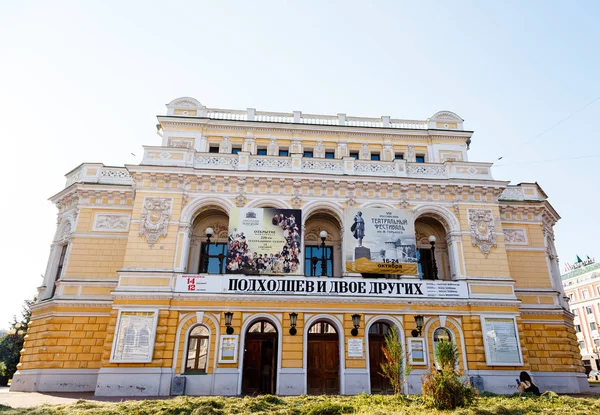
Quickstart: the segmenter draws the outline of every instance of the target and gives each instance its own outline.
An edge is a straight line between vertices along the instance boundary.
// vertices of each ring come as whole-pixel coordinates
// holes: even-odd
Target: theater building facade
[[[581,362],[573,320],[564,295],[554,243],[553,225],[560,218],[537,183],[510,184],[492,177],[491,164],[467,161],[473,132],[464,129],[461,117],[444,110],[425,120],[318,115],[207,108],[193,98],[182,97],[167,104],[167,114],[158,116],[158,138],[145,149],[141,164],[113,167],[87,162],[67,173],[66,187],[50,199],[58,208],[58,222],[39,299],[32,309],[31,321],[12,391],[94,391],[98,395],[228,395],[274,393],[279,395],[389,393],[390,386],[380,374],[384,336],[397,328],[404,347],[404,360],[413,367],[405,391],[420,394],[422,374],[435,366],[434,350],[439,339],[449,339],[458,346],[460,370],[486,390],[498,393],[514,393],[519,371],[530,371],[541,389],[577,393],[588,387]]]

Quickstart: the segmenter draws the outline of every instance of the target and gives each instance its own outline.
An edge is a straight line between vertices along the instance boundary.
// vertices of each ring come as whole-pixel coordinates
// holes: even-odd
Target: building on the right
[[[574,316],[574,321],[577,338],[582,357],[583,363],[587,373],[593,370],[600,371],[600,335],[598,329],[600,322],[600,263],[596,263],[594,258],[587,257],[584,261],[578,255],[573,265],[565,263],[565,272],[562,276],[562,281],[565,293],[569,300],[569,307]]]

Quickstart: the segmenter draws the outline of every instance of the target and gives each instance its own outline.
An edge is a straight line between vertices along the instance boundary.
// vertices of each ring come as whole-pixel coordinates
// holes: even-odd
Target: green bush
[[[429,372],[423,376],[422,389],[423,395],[428,406],[443,410],[452,409],[459,407],[463,407],[471,404],[476,396],[476,390],[468,383],[463,382],[458,371],[456,370],[458,359],[458,351],[456,346],[451,342],[443,340],[436,345],[435,356],[440,369],[432,368]]]

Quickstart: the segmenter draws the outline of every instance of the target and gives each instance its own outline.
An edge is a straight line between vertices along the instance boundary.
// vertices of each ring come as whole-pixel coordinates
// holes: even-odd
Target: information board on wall
[[[156,326],[156,311],[121,311],[118,326],[115,332],[114,342],[112,356],[111,360],[121,362],[148,362],[152,361],[152,356]]]
[[[492,318],[484,317],[484,332],[486,351],[487,365],[522,365],[522,357],[514,318]]]
[[[184,275],[177,276],[175,291],[186,293],[203,293],[281,295],[350,296],[358,296],[402,298],[440,298],[453,299],[468,298],[468,292],[466,283],[462,281],[400,280],[352,278],[339,278],[273,277],[254,277],[231,275]]]
[[[233,274],[258,275],[303,275],[303,260],[301,251],[302,229],[302,210],[294,209],[256,208],[235,208],[230,211],[226,273]]]
[[[361,338],[348,338],[348,357],[351,357],[362,358],[364,353],[363,348],[363,339]]]
[[[414,275],[418,274],[417,265],[417,253],[414,224],[414,217],[412,211],[406,209],[396,210],[377,208],[347,208],[346,213],[346,225],[344,235],[345,250],[344,254],[346,271],[373,274],[391,274]]]

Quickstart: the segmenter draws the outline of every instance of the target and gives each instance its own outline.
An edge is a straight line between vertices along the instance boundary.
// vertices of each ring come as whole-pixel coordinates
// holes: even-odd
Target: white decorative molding
[[[416,163],[414,164],[408,164],[407,171],[408,175],[418,175],[429,176],[446,177],[446,171],[445,167],[441,166],[429,165],[422,163]]]
[[[467,209],[469,226],[471,232],[472,244],[474,246],[478,246],[487,259],[492,247],[497,247],[496,238],[496,233],[492,209]]]
[[[96,213],[95,216],[92,228],[93,231],[106,232],[126,232],[129,230],[130,218],[131,218],[130,214],[106,213]]]
[[[140,235],[145,236],[151,248],[156,243],[161,236],[166,236],[168,232],[168,223],[170,219],[172,211],[172,198],[146,197],[143,203],[140,226]]]
[[[193,148],[194,140],[195,139],[187,138],[174,138],[172,137],[168,139],[168,147],[178,148],[191,149]]]
[[[524,245],[528,245],[528,239],[526,229],[517,227],[513,228],[503,228],[505,239],[505,244]]]

